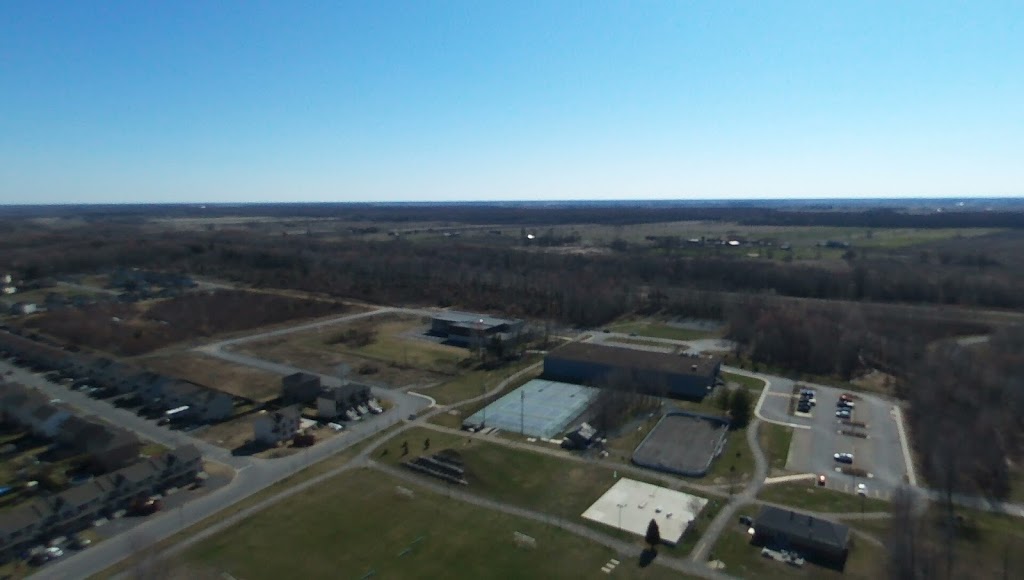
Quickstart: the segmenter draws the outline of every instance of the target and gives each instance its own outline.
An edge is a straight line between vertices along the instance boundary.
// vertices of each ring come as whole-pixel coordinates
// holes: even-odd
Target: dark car
[[[739,518],[739,522],[740,524],[748,526],[748,527],[753,526],[754,523],[752,517],[745,515],[741,515]]]

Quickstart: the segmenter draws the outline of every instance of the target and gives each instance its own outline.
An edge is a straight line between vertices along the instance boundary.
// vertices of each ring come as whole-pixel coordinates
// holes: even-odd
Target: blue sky
[[[326,201],[555,199],[1005,196],[1024,194],[1024,2],[502,2],[494,1],[202,2],[80,1],[0,3],[0,203]]]

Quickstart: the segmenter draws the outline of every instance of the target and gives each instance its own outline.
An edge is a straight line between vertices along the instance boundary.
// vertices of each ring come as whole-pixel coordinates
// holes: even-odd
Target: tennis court
[[[570,423],[582,413],[597,396],[598,390],[594,388],[540,379],[534,379],[504,396],[467,418],[463,425],[475,427],[490,427],[517,433],[521,431],[524,435],[549,439],[564,431]]]

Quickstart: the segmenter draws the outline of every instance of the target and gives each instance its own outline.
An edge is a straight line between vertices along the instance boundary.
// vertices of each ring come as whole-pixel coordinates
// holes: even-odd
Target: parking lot
[[[873,395],[854,393],[851,421],[842,421],[835,416],[837,404],[844,390],[821,385],[800,384],[815,389],[816,404],[808,415],[790,415],[790,403],[793,397],[794,382],[786,379],[773,379],[770,390],[764,398],[760,408],[761,415],[768,420],[788,423],[795,428],[786,467],[791,472],[825,474],[828,488],[855,494],[858,483],[866,484],[868,497],[888,499],[896,488],[904,482],[907,473],[893,404]],[[853,455],[853,463],[849,465],[838,463],[834,458],[835,453],[849,453]],[[844,467],[863,470],[863,476],[844,473],[839,470]]]

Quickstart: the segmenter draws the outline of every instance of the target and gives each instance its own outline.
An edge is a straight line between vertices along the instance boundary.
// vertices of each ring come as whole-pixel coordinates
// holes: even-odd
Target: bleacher
[[[465,477],[465,471],[461,460],[453,455],[441,452],[430,456],[422,456],[402,463],[402,465],[412,470],[456,484],[463,485],[469,485]]]

